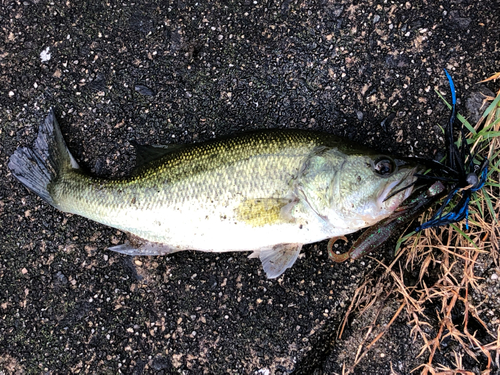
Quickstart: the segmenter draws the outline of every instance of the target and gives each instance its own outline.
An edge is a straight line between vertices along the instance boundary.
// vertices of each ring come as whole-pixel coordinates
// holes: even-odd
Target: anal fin
[[[109,247],[109,251],[110,250],[123,254],[133,256],[148,256],[165,255],[184,250],[185,249],[179,249],[166,244],[155,242],[148,241],[141,238],[133,235],[129,235],[129,240],[125,241],[125,243],[117,246]]]

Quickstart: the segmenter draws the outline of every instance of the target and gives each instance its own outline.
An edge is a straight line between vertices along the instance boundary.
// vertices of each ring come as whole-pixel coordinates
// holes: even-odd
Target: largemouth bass
[[[9,167],[16,178],[41,198],[59,210],[79,215],[132,234],[130,241],[109,249],[131,255],[162,255],[183,250],[197,250],[210,252],[253,251],[250,257],[259,257],[268,278],[278,277],[295,262],[303,245],[351,233],[374,224],[390,215],[412,192],[411,184],[415,181],[416,166],[353,144],[333,135],[301,130],[264,130],[192,145],[164,147],[142,147],[138,153],[147,161],[128,177],[119,179],[105,179],[89,175],[80,168],[66,146],[52,109],[39,128],[38,136],[32,148],[18,148],[10,158]]]

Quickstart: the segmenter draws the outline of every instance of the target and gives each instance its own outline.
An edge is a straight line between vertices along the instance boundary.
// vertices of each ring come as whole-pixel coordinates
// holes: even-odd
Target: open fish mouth
[[[410,169],[404,174],[402,178],[388,183],[379,195],[377,201],[378,207],[384,207],[389,210],[393,211],[405,200],[410,196],[413,190],[414,185],[417,179],[415,175],[420,168],[419,167],[415,167]]]

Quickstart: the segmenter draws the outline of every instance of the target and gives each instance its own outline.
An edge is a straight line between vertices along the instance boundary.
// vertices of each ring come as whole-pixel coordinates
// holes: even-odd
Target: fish
[[[136,146],[138,165],[127,177],[106,179],[88,174],[81,168],[67,147],[52,108],[41,123],[33,147],[20,147],[11,155],[8,166],[15,178],[44,201],[61,211],[78,215],[128,233],[130,239],[108,249],[127,255],[163,255],[185,250],[212,252],[251,251],[250,258],[259,258],[267,277],[276,278],[293,265],[304,245],[348,234],[373,225],[392,214],[412,192],[419,166],[407,160],[382,154],[331,134],[305,130],[279,129],[260,130],[194,144],[161,146]]]

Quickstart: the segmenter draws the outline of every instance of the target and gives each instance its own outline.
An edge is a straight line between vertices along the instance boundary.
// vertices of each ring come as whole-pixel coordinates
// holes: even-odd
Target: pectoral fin
[[[279,244],[270,249],[261,251],[259,257],[262,263],[264,271],[266,272],[267,277],[271,279],[279,277],[283,272],[294,264],[299,254],[303,244]]]
[[[244,201],[235,209],[235,213],[239,220],[256,227],[286,222],[291,222],[294,220],[289,213],[291,209],[297,203],[291,199],[283,198],[263,198],[261,199],[248,199]]]

